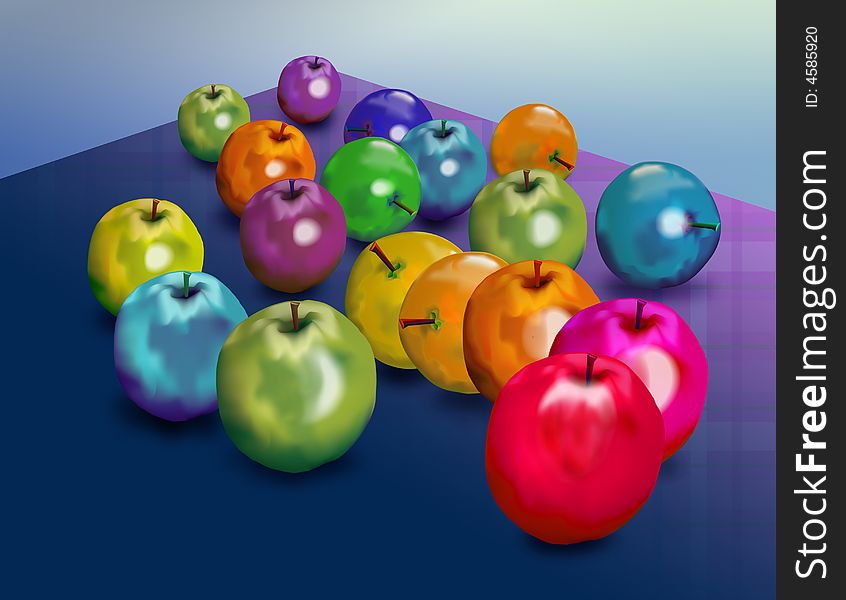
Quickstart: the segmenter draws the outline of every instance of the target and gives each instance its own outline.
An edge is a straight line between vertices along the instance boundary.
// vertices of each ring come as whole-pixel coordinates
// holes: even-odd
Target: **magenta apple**
[[[330,275],[342,257],[346,242],[346,229],[344,213],[340,205],[326,189],[309,179],[290,179],[273,183],[256,193],[247,204],[242,215],[240,227],[241,246],[245,263],[254,277],[269,287],[284,292],[295,293],[316,285]]]
[[[708,365],[703,349],[692,330],[678,314],[669,307],[658,302],[628,298],[602,302],[579,311],[564,325],[552,344],[550,355],[583,352],[614,357],[628,365],[645,383],[663,416],[665,434],[664,459],[668,458],[684,444],[693,432],[700,418],[705,402],[708,379]]]
[[[303,56],[293,60],[286,65],[280,75],[277,90],[277,99],[281,109],[294,121],[305,124],[318,122],[327,118],[339,101],[341,90],[341,82],[340,75],[329,60],[317,56]]]

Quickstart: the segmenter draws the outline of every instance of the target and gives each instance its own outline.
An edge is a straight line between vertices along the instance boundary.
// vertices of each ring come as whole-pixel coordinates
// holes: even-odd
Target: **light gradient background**
[[[275,86],[281,67],[294,56],[316,53],[330,58],[339,70],[390,87],[404,87],[428,99],[495,120],[520,103],[545,102],[562,110],[574,122],[581,148],[628,163],[650,160],[672,161],[691,169],[713,190],[767,207],[775,207],[775,2],[764,0],[699,2],[676,0],[609,1],[495,0],[404,2],[385,0],[263,1],[246,2],[149,0],[145,2],[2,0],[0,7],[0,115],[0,178],[174,119],[184,94],[208,82],[229,83],[245,96]]]

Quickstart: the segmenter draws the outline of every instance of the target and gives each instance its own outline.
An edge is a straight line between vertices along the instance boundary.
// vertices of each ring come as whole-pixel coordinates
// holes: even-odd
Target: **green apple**
[[[181,142],[188,152],[197,158],[211,162],[218,161],[223,146],[231,133],[240,126],[250,121],[250,110],[244,98],[237,92],[228,86],[220,84],[211,84],[199,88],[186,95],[179,108],[177,124]]]
[[[238,325],[225,342],[219,356],[217,370],[217,394],[220,416],[227,433],[236,446],[250,458],[269,468],[289,472],[308,471],[342,456],[357,440],[369,421],[375,405],[376,385],[375,359],[368,341],[351,321],[327,304],[308,300],[300,302],[283,302],[261,310]]]
[[[174,271],[202,271],[204,258],[204,245],[196,226],[182,209],[172,202],[149,198],[142,198],[123,203],[113,208],[104,215],[96,225],[90,241],[88,257],[88,271],[89,283],[96,298],[111,314],[116,315],[127,296],[139,285],[157,276]]]
[[[585,208],[579,196],[563,178],[543,169],[511,172],[492,181],[479,192],[471,208],[469,218],[469,242],[472,250],[494,254],[510,263],[532,260],[554,260],[575,268],[579,262],[585,249],[587,233],[587,222]]]

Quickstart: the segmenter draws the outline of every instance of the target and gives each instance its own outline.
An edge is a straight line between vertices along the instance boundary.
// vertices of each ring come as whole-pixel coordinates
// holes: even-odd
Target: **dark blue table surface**
[[[601,263],[592,234],[580,271],[603,298],[636,294],[668,303],[687,319],[704,345],[712,369],[708,403],[699,428],[685,449],[664,465],[652,499],[626,527],[606,539],[572,547],[551,547],[520,532],[496,508],[485,482],[483,456],[489,403],[480,397],[455,395],[433,387],[417,373],[378,366],[378,399],[372,421],[358,443],[342,459],[305,475],[270,472],[241,455],[228,439],[216,414],[186,424],[170,424],[148,416],[125,398],[114,374],[112,355],[113,318],[96,303],[87,285],[87,241],[96,222],[111,206],[136,197],[162,197],[183,205],[205,238],[206,269],[229,285],[250,313],[288,298],[252,280],[240,256],[237,219],[223,206],[214,189],[214,165],[194,161],[181,147],[173,123],[1,180],[3,219],[3,383],[2,588],[6,597],[190,597],[227,595],[231,597],[381,596],[476,597],[553,596],[563,598],[753,598],[774,596],[774,213],[717,195],[725,232],[719,250],[705,270],[686,286],[661,292],[630,290],[619,284]],[[341,142],[342,123],[354,102],[376,86],[347,76],[340,106],[326,123],[305,128],[320,168]],[[625,165],[583,152],[571,181],[586,203],[590,224],[600,192]],[[342,264],[329,280],[299,297],[323,300],[342,310],[346,275],[362,244],[350,241]],[[435,231],[467,248],[466,215],[443,225],[415,221],[412,228]],[[435,118],[464,118],[487,144],[494,124],[430,103]],[[249,98],[254,118],[283,118],[272,91]]]

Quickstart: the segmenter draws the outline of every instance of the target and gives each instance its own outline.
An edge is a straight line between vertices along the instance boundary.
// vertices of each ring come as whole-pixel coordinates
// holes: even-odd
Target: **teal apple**
[[[469,241],[472,250],[491,253],[511,263],[529,260],[553,260],[564,263],[573,268],[577,266],[585,249],[587,233],[587,222],[585,208],[579,196],[563,178],[543,169],[534,169],[510,173],[492,181],[479,192],[471,208],[469,218]]]
[[[269,468],[287,472],[308,471],[342,456],[357,440],[369,421],[375,405],[376,383],[375,359],[368,341],[350,320],[327,304],[308,300],[300,302],[284,302],[261,310],[244,321],[229,335],[220,353],[217,369],[217,393],[220,415],[226,432],[237,447],[250,458]]]
[[[597,243],[601,256],[611,271],[627,284],[638,287],[656,289],[679,285],[691,279],[704,267],[716,250],[721,236],[721,223],[718,208],[709,190],[693,173],[677,165],[659,162],[643,162],[629,167],[617,176],[605,189],[597,207],[595,224]]]
[[[168,272],[139,285],[122,304],[115,323],[114,346],[115,367],[119,382],[130,399],[148,413],[170,421],[185,421],[214,411],[218,407],[215,392],[218,354],[227,336],[247,315],[237,298],[222,282],[205,272]]]
[[[188,152],[197,158],[205,161],[216,162],[227,139],[234,130],[250,121],[250,112],[249,107],[243,97],[233,89],[223,84],[211,84],[198,88],[186,96],[179,107],[177,125],[181,142]]]

